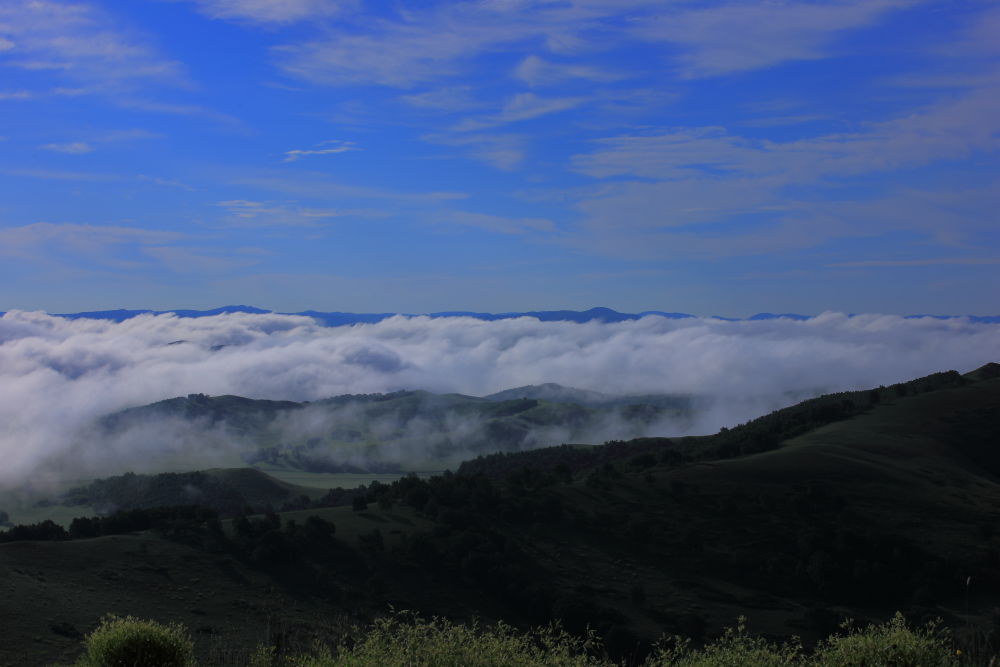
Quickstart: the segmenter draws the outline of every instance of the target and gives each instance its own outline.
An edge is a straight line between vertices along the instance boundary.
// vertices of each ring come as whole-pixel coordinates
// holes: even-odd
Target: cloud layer
[[[234,314],[186,320],[172,315],[142,316],[121,323],[93,320],[68,320],[39,313],[14,311],[0,318],[0,489],[9,489],[30,480],[39,484],[68,467],[78,475],[127,469],[156,459],[140,442],[103,449],[100,442],[81,442],[79,434],[96,416],[188,393],[233,394],[256,398],[311,400],[342,394],[416,389],[483,395],[510,387],[548,382],[609,393],[632,394],[659,392],[712,398],[715,407],[701,417],[701,431],[737,423],[791,402],[795,395],[862,388],[895,382],[950,368],[965,372],[1000,357],[1000,325],[972,323],[966,320],[906,319],[895,316],[826,314],[801,322],[786,320],[732,322],[708,319],[671,320],[654,316],[616,324],[543,322],[530,318],[486,322],[467,318],[392,318],[377,324],[329,328],[301,316]],[[224,445],[224,433],[213,440],[180,443],[170,457],[191,456],[191,465],[210,460]]]

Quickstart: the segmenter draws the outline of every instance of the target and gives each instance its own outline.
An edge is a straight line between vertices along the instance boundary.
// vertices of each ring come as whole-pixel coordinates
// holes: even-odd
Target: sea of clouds
[[[714,432],[816,393],[872,387],[949,369],[965,372],[1000,358],[1000,325],[966,320],[826,313],[807,320],[730,321],[696,318],[676,320],[655,316],[619,323],[542,322],[530,317],[489,322],[468,318],[395,317],[373,324],[328,328],[304,316],[240,313],[198,318],[146,314],[123,322],[62,318],[41,313],[12,311],[0,318],[0,491],[40,484],[57,477],[109,474],[152,466],[166,439],[184,443],[167,453],[196,467],[210,463],[226,446],[224,433],[198,436],[157,428],[158,437],[139,441],[107,443],[87,438],[88,427],[101,415],[171,397],[197,393],[305,401],[349,393],[370,393],[412,389],[482,395],[521,385],[550,382],[611,394],[667,393],[700,396],[705,410],[684,431]]]

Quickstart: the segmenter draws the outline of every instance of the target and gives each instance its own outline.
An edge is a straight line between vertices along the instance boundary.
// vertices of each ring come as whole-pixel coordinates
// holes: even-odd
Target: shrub
[[[404,613],[376,621],[352,647],[340,646],[335,656],[325,651],[314,657],[301,657],[294,663],[296,667],[585,667],[602,667],[609,664],[587,654],[596,647],[593,639],[579,640],[556,628],[549,628],[526,634],[518,632],[503,623],[488,627],[455,624],[442,619],[425,620]]]
[[[691,649],[690,640],[676,637],[669,643],[662,641],[645,665],[649,667],[787,667],[803,664],[802,646],[796,640],[782,645],[776,645],[762,638],[747,634],[745,628],[745,617],[739,617],[736,628],[727,628],[722,636],[699,651]]]
[[[939,628],[936,623],[930,623],[922,628],[910,629],[901,613],[897,612],[893,618],[881,625],[870,625],[863,631],[852,631],[845,635],[835,635],[819,644],[815,655],[817,664],[833,667],[860,665],[874,667],[940,667],[957,664],[958,660],[947,632]]]
[[[77,663],[77,667],[190,667],[194,665],[192,641],[180,624],[161,624],[155,621],[141,620],[131,616],[121,617],[110,615],[103,618],[99,627],[86,637],[84,643],[84,654]]]

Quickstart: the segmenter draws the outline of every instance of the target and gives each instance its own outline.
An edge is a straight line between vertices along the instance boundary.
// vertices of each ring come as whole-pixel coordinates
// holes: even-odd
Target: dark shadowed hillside
[[[147,567],[200,582],[215,581],[221,561],[249,580],[266,581],[300,609],[321,609],[331,618],[348,611],[387,609],[387,604],[465,620],[475,616],[526,625],[558,619],[573,632],[596,628],[613,656],[638,653],[662,632],[710,636],[742,614],[750,618],[751,630],[775,636],[800,635],[808,642],[836,627],[841,618],[876,619],[900,609],[915,619],[941,617],[961,636],[978,626],[982,641],[997,641],[991,618],[1000,590],[1000,535],[994,531],[1000,514],[1000,469],[996,449],[1000,432],[1000,375],[991,364],[970,374],[941,373],[890,387],[819,397],[710,436],[675,439],[642,439],[597,446],[568,446],[486,457],[465,463],[458,472],[422,480],[412,476],[350,492],[332,492],[293,511],[265,517],[237,517],[214,530],[211,523],[153,523],[157,532],[141,539],[183,541],[183,546],[147,550]],[[39,528],[19,535],[49,538],[48,542],[19,541],[0,545],[0,563],[18,562],[8,579],[3,614],[29,608],[17,600],[34,594],[75,600],[71,607],[36,608],[18,623],[13,645],[51,655],[70,643],[66,624],[85,632],[106,610],[178,619],[193,602],[158,604],[120,583],[141,576],[122,566],[112,566],[106,589],[115,595],[84,595],[73,582],[92,575],[70,567],[74,550],[108,549],[107,562],[115,563],[114,549],[134,548],[136,537],[80,539]],[[204,606],[206,627],[221,627],[212,617],[233,618],[223,597],[236,595],[228,584],[215,586],[211,608]],[[297,627],[304,634],[319,631],[321,619]],[[97,521],[95,533],[121,524]],[[54,549],[64,550],[58,560],[42,556]]]

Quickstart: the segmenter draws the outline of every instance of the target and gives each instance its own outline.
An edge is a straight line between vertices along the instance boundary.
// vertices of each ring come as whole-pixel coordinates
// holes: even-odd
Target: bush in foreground
[[[804,665],[808,663],[797,640],[781,645],[776,645],[762,638],[747,634],[745,628],[745,617],[740,617],[736,628],[728,628],[720,638],[700,650],[691,649],[690,640],[675,637],[671,642],[661,642],[656,651],[644,665],[649,667],[780,667]]]
[[[261,647],[240,665],[301,667],[621,667],[601,656],[601,647],[592,634],[580,639],[555,626],[522,633],[503,623],[491,626],[457,624],[441,619],[427,620],[404,611],[376,621],[369,627],[358,631],[355,641],[340,644],[334,651],[320,646],[314,654],[282,659],[272,649]],[[642,667],[954,667],[960,662],[949,636],[934,623],[921,628],[910,628],[899,613],[887,623],[828,637],[810,654],[795,640],[780,645],[746,633],[743,617],[720,637],[702,648],[692,648],[690,640],[678,638],[660,643]],[[77,667],[192,667],[192,642],[180,626],[126,618],[108,617],[85,639],[85,652]]]
[[[492,667],[507,666],[544,667],[601,667],[608,664],[588,655],[594,644],[593,638],[578,639],[557,628],[550,628],[521,633],[502,623],[489,627],[455,624],[442,619],[424,620],[416,616],[401,614],[377,620],[353,646],[339,646],[335,655],[325,650],[315,656],[301,657],[293,661],[294,667]]]
[[[165,625],[149,620],[142,620],[129,616],[123,617],[107,616],[101,620],[101,625],[85,638],[83,655],[77,663],[77,667],[191,667],[195,664],[193,656],[193,644],[183,627],[178,624]]]
[[[923,628],[911,629],[898,611],[892,619],[881,625],[870,625],[864,630],[856,630],[845,635],[835,635],[822,642],[817,649],[815,656],[817,664],[833,667],[846,667],[860,665],[875,667],[887,666],[900,667],[941,667],[955,665],[959,662],[956,652],[951,649],[950,637],[933,622]]]

